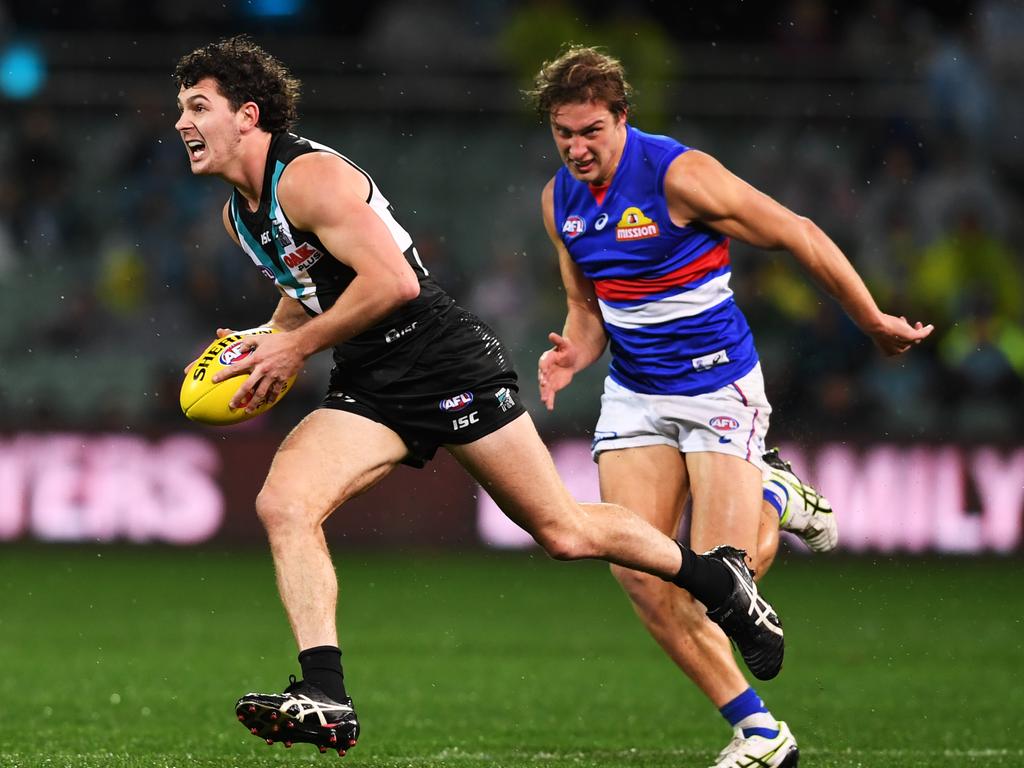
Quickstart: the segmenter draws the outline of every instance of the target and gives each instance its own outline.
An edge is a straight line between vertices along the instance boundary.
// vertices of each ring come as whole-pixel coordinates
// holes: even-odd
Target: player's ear
[[[258,126],[259,120],[259,107],[255,102],[250,101],[243,104],[239,109],[237,114],[239,121],[239,127],[244,131],[252,130]]]

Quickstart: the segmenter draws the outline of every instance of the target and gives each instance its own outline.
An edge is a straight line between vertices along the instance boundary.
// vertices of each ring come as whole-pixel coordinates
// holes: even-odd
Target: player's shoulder
[[[336,196],[348,193],[363,200],[369,199],[370,183],[368,175],[337,152],[324,150],[308,152],[297,156],[290,161],[281,173],[277,186],[277,194],[282,203],[311,196]]]
[[[691,148],[672,136],[646,132],[630,124],[629,129],[630,141],[634,142],[642,147],[644,154],[668,154],[687,150]]]
[[[686,179],[692,182],[701,180],[717,173],[722,169],[721,163],[711,155],[703,151],[691,148],[675,157],[670,164],[666,172],[666,186]]]
[[[554,196],[556,181],[556,177],[554,174],[546,183],[543,188],[541,195],[543,205],[548,205],[552,204]]]

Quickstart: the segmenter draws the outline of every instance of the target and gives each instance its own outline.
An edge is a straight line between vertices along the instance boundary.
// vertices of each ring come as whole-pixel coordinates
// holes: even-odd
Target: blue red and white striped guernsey
[[[595,286],[613,357],[609,372],[613,380],[633,391],[644,394],[693,395],[714,391],[746,375],[759,362],[750,329],[728,286],[731,272],[728,238],[699,223],[680,228],[671,221],[664,192],[664,176],[672,160],[690,149],[668,137],[647,134],[627,125],[626,145],[610,186],[596,194],[587,183],[576,180],[564,166],[556,174],[554,192],[554,219],[572,259]]]

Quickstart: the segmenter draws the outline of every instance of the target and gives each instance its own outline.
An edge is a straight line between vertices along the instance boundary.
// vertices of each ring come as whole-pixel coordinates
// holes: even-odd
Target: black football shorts
[[[405,374],[383,386],[370,389],[337,368],[332,373],[330,386],[321,406],[355,413],[387,426],[399,435],[407,445],[409,453],[403,463],[421,469],[443,444],[468,444],[506,425],[525,412],[518,393],[517,376],[505,347],[489,327],[470,312],[454,306],[441,322],[441,328],[430,343],[421,349]]]

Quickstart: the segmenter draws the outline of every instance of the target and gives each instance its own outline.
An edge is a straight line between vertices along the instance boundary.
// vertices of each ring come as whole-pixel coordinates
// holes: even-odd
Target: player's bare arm
[[[279,182],[278,199],[284,212],[297,228],[315,233],[330,253],[355,271],[356,276],[331,308],[290,331],[253,339],[256,352],[244,361],[252,374],[235,396],[232,407],[244,402],[249,409],[257,408],[269,392],[277,389],[300,370],[307,357],[352,338],[418,295],[418,280],[383,223],[366,202],[369,182],[360,172],[332,153],[317,152],[300,157],[288,165]],[[223,371],[220,377],[225,378],[239,372]]]
[[[596,361],[603,353],[607,340],[594,287],[574,262],[558,236],[554,218],[553,191],[554,179],[545,186],[542,195],[542,209],[545,228],[558,255],[560,271],[567,301],[567,318],[561,335],[553,332],[548,336],[554,347],[541,355],[538,367],[538,376],[541,398],[549,410],[553,410],[556,393],[568,385],[575,373]]]
[[[282,296],[271,318],[266,325],[282,331],[292,331],[312,320],[299,301],[288,296]]]
[[[665,189],[671,217],[680,226],[699,220],[722,233],[760,248],[788,250],[824,289],[835,298],[859,327],[872,338],[885,354],[892,355],[902,353],[929,335],[934,327],[919,322],[912,326],[903,318],[886,314],[880,310],[863,282],[841,250],[814,222],[791,211],[733,174],[711,156],[691,149],[674,160],[665,176]]]
[[[282,208],[297,228],[314,232],[334,256],[356,272],[356,277],[331,309],[307,323],[295,333],[295,341],[305,356],[339,344],[359,334],[420,294],[418,279],[394,241],[386,226],[368,204],[369,183],[363,174],[339,157],[328,153],[311,153],[293,160],[282,176],[277,192]]]

